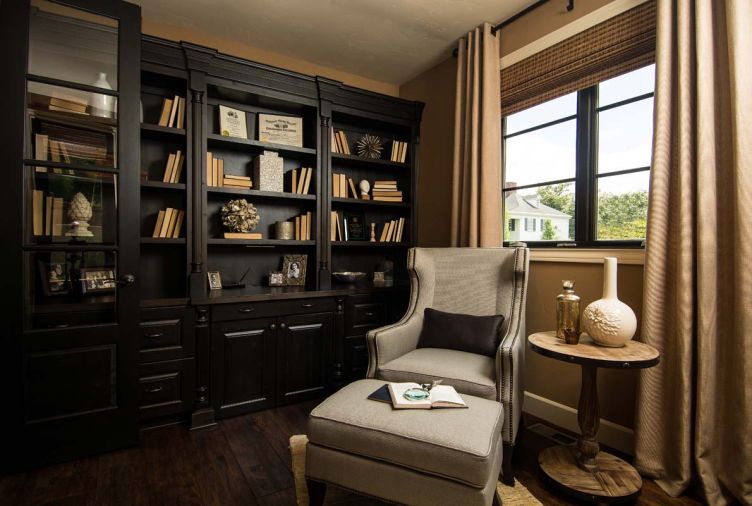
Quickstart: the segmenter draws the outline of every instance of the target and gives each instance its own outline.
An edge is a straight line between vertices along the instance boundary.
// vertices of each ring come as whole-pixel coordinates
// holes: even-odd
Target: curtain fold
[[[499,92],[500,84],[499,46],[497,37],[492,32],[490,24],[486,23],[471,32],[459,41],[457,65],[456,96],[451,214],[451,246],[485,247],[502,246],[503,230],[501,186],[501,118]]]
[[[661,350],[661,364],[641,373],[636,414],[636,465],[641,472],[654,478],[670,495],[678,495],[697,482],[709,504],[752,503],[752,339],[752,270],[744,263],[752,257],[750,234],[752,209],[752,2],[735,0],[709,1],[658,0],[656,61],[655,118],[644,285],[643,340]]]

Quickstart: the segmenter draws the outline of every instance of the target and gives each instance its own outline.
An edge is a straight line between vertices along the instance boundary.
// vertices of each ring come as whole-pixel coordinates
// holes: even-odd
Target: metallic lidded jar
[[[580,331],[580,297],[574,293],[574,281],[563,280],[563,292],[557,296],[557,321],[556,336],[565,340],[566,344],[578,344]]]

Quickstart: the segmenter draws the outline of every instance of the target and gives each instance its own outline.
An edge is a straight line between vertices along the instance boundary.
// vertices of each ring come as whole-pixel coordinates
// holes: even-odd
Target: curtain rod
[[[535,10],[548,2],[550,0],[539,0],[498,24],[492,27],[492,33],[495,33],[506,26]],[[574,0],[569,0],[566,8],[569,13],[574,9]],[[452,54],[453,57],[457,57],[458,49],[454,47]]]

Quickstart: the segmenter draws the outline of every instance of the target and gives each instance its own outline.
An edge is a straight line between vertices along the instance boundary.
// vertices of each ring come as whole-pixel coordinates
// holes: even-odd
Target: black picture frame
[[[352,241],[364,241],[369,239],[370,233],[368,232],[364,213],[360,212],[343,212],[343,218],[346,225],[347,240]]]
[[[88,294],[111,292],[115,291],[117,284],[117,280],[115,274],[115,266],[102,266],[103,267],[80,268],[80,274],[79,281],[81,289],[81,293]]]
[[[47,297],[67,295],[71,292],[71,282],[69,273],[66,264],[61,262],[44,262],[40,260],[38,263],[38,269],[40,276],[40,281],[43,294]]]

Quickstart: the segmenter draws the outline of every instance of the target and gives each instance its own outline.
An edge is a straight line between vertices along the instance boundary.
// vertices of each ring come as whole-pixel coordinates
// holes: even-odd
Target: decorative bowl
[[[340,281],[348,283],[352,283],[364,278],[365,278],[366,274],[367,273],[363,272],[341,271],[343,272],[334,272],[332,273],[335,278]]]

